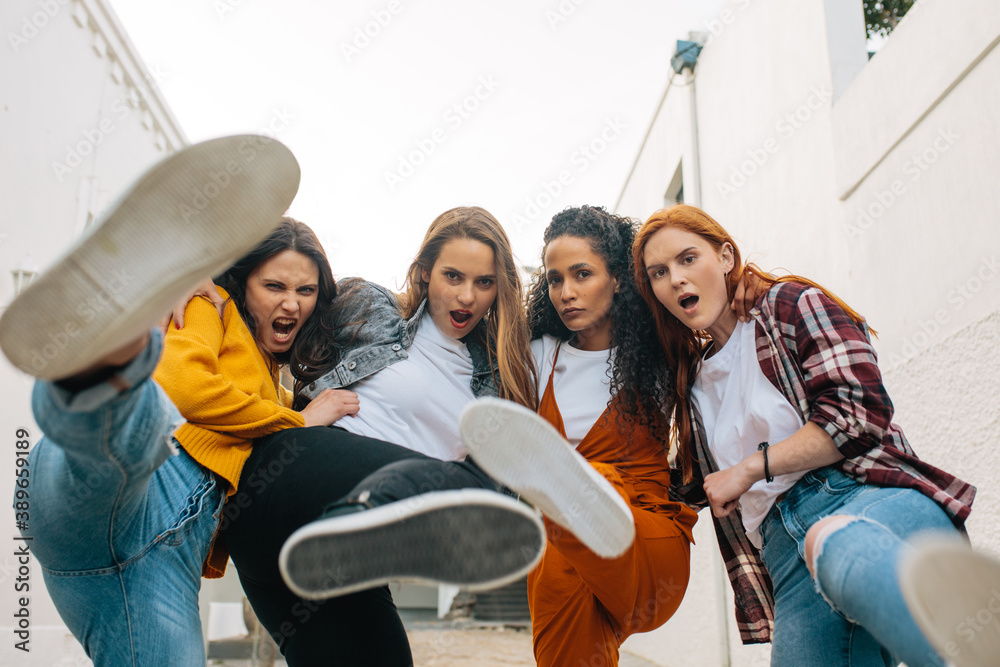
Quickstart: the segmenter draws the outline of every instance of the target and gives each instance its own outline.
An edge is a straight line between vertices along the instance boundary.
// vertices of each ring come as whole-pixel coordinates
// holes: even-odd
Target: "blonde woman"
[[[348,664],[370,660],[371,645],[400,644],[400,651],[384,664],[406,664],[405,637],[385,583],[396,578],[447,581],[474,586],[477,580],[496,584],[527,574],[545,546],[539,526],[515,514],[511,523],[490,526],[500,542],[492,542],[454,522],[468,496],[461,493],[443,497],[447,506],[429,514],[427,492],[473,490],[505,502],[498,486],[470,458],[457,428],[462,408],[479,396],[499,396],[532,406],[535,400],[520,280],[507,237],[495,217],[479,207],[461,207],[444,212],[431,225],[408,273],[404,294],[399,298],[380,286],[355,279],[343,281],[336,303],[337,318],[326,363],[299,370],[304,398],[319,402],[336,393],[354,407],[335,424],[336,440],[330,439],[330,429],[298,429],[276,434],[258,442],[243,473],[243,494],[227,506],[226,541],[256,614],[277,639],[290,663],[312,664],[334,650]],[[392,461],[369,455],[382,447],[371,439],[399,445],[407,454]],[[418,518],[401,524],[398,508],[381,506],[422,494],[420,502],[402,513]],[[286,539],[299,528],[280,560],[288,586],[279,570],[279,552]],[[441,552],[440,544],[455,545],[455,552]],[[319,462],[324,460],[337,463],[335,472]],[[337,595],[320,605],[309,600]]]

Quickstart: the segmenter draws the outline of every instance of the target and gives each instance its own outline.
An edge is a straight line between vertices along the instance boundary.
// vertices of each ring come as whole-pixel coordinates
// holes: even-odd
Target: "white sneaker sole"
[[[524,577],[535,567],[545,549],[544,527],[537,513],[529,507],[499,493],[483,490],[469,489],[427,493],[383,506],[312,522],[294,532],[284,544],[279,557],[279,567],[283,578],[293,592],[305,599],[326,599],[395,582],[440,583],[457,585],[468,590],[480,590],[498,587]]]
[[[54,379],[67,377],[88,367],[113,350],[137,338],[152,327],[200,280],[223,271],[267,236],[277,224],[297,192],[300,173],[296,159],[284,145],[270,139],[248,135],[215,139],[190,146],[165,158],[141,176],[74,247],[11,303],[0,321],[0,347],[15,366],[39,378]],[[254,146],[253,159],[247,158],[247,145]]]
[[[917,540],[914,552],[903,559],[900,571],[900,579],[903,595],[917,623],[929,641],[949,663],[961,667],[992,667],[1000,664],[1000,563],[972,550],[960,540]]]
[[[616,558],[628,549],[635,537],[634,519],[628,506],[617,490],[568,444],[566,440],[546,421],[534,412],[512,402],[493,398],[484,398],[469,404],[463,411],[460,421],[460,432],[474,460],[495,479],[519,493],[553,521],[568,530],[596,554],[605,558]]]

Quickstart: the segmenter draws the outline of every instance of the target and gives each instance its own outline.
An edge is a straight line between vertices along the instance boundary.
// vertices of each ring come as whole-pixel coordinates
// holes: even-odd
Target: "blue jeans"
[[[771,510],[760,527],[764,544],[761,555],[774,583],[775,617],[771,664],[776,667],[823,666],[846,667],[894,665],[903,660],[910,667],[945,664],[921,633],[904,602],[898,581],[898,561],[908,547],[906,541],[923,531],[957,532],[947,515],[934,501],[915,490],[861,484],[833,467],[808,472]],[[816,579],[811,578],[805,560],[805,536],[810,526],[829,515],[846,515],[861,518],[827,535],[816,558]]]
[[[45,435],[29,453],[30,523],[25,536],[42,569],[46,587],[61,616],[97,666],[204,665],[206,661],[198,605],[201,569],[220,519],[225,494],[215,477],[182,451],[176,451],[170,435],[181,417],[161,388],[150,379],[163,345],[158,331],[153,333],[149,346],[118,374],[131,388],[121,392],[105,382],[72,394],[54,383],[36,382],[32,403],[35,418]]]

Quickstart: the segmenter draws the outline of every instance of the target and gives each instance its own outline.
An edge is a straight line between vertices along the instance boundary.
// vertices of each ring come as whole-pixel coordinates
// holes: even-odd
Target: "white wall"
[[[4,26],[4,43],[0,48],[0,197],[5,209],[0,224],[0,303],[5,308],[15,294],[11,271],[30,256],[43,271],[81,234],[89,214],[97,215],[116,194],[151,164],[187,142],[155,88],[155,71],[144,67],[104,0],[5,0],[0,7],[0,25]],[[0,459],[0,537],[6,546],[0,558],[0,658],[0,664],[32,665],[89,664],[76,642],[68,634],[46,594],[38,562],[30,562],[31,654],[13,649],[12,619],[21,593],[14,591],[19,564],[14,556],[15,517],[9,501],[13,493],[16,428],[28,428],[33,444],[40,438],[28,405],[31,379],[0,359],[0,425],[4,454]]]
[[[746,255],[766,269],[781,268],[819,280],[850,303],[881,333],[877,344],[885,380],[896,405],[896,417],[920,456],[980,487],[968,528],[975,547],[1000,555],[1000,489],[995,479],[1000,460],[994,445],[1000,433],[1000,381],[997,377],[1000,331],[1000,69],[1000,5],[990,0],[972,0],[959,6],[939,0],[921,0],[870,62],[866,58],[861,3],[838,0],[740,0],[729,3],[717,21],[693,29],[707,29],[711,36],[700,57],[695,76],[701,174],[684,173],[685,180],[701,177],[701,206],[731,231]],[[727,664],[716,647],[718,599],[709,593],[714,572],[701,571],[716,543],[707,535],[692,551],[698,572],[681,612],[660,631],[629,641],[625,648],[670,666]],[[618,211],[644,220],[662,204],[662,195],[679,162],[691,164],[689,93],[677,76],[621,195]],[[732,665],[765,664],[767,650],[730,643]],[[704,627],[694,627],[687,615],[705,620]],[[731,598],[723,610],[731,616]]]

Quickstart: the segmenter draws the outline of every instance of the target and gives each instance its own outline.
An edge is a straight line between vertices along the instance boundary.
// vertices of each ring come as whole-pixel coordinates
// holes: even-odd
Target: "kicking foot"
[[[198,143],[165,158],[140,177],[75,246],[10,304],[0,321],[0,347],[13,364],[28,373],[44,379],[64,379],[89,368],[110,353],[147,333],[176,302],[206,276],[220,273],[261,241],[278,223],[297,192],[300,168],[289,150],[277,141],[253,136],[233,136]],[[248,161],[246,146],[254,145],[253,161]]]
[[[493,398],[484,398],[473,402],[464,409],[460,421],[461,434],[474,460],[495,479],[519,493],[550,519],[568,530],[596,554],[605,558],[614,558],[625,552],[633,542],[635,533],[634,519],[628,505],[612,485],[602,476],[545,420],[532,411],[512,402]]]
[[[284,544],[279,557],[279,565],[283,578],[293,592],[305,599],[324,599],[380,586],[392,581],[453,584],[469,590],[494,588],[527,576],[541,557],[546,545],[543,524],[535,511],[523,504],[496,492],[474,489],[432,492],[370,509],[318,519],[294,532]]]
[[[929,641],[948,662],[958,667],[984,667],[996,665],[1000,657],[1000,562],[973,551],[961,540],[926,539],[916,541],[914,552],[905,557],[901,565],[900,580],[904,597],[917,623]]]

